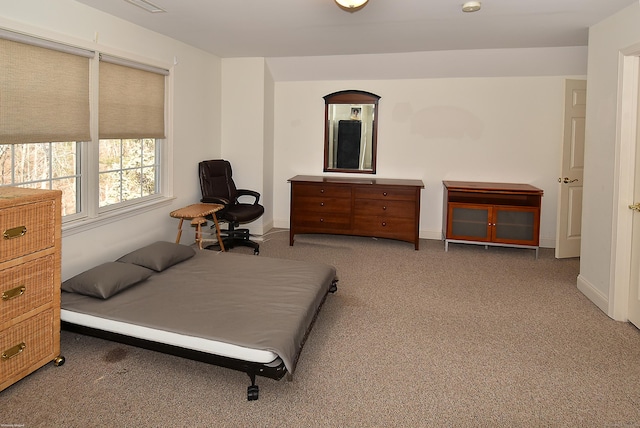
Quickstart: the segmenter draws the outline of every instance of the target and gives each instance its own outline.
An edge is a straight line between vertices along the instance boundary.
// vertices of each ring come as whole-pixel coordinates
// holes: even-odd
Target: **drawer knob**
[[[2,361],[7,360],[14,357],[18,355],[25,349],[26,345],[24,342],[21,343],[8,349],[2,353]]]
[[[324,219],[322,218],[321,217],[320,222],[324,222]]]
[[[384,210],[387,210],[387,207],[385,206],[384,205],[382,209]]]
[[[320,206],[324,206],[324,202],[322,202],[321,201]]]
[[[382,225],[383,227],[386,226],[386,222],[382,222]]]
[[[383,192],[383,196],[387,196],[387,192]]]
[[[6,229],[3,234],[4,239],[11,239],[20,237],[25,235],[27,231],[27,230],[26,226],[21,226],[13,228],[9,229]]]
[[[321,189],[320,192],[323,193],[324,193],[324,189]]]
[[[1,298],[4,301],[10,300],[18,297],[24,294],[26,287],[24,286],[19,286],[21,287],[16,287],[12,289],[4,291]]]

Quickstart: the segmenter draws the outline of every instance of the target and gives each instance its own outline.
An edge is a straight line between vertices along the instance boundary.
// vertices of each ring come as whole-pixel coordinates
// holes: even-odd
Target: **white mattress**
[[[228,343],[175,333],[128,323],[122,322],[62,309],[61,316],[62,321],[87,327],[161,343],[188,349],[240,360],[264,364],[281,361],[276,353],[265,350],[253,349]]]

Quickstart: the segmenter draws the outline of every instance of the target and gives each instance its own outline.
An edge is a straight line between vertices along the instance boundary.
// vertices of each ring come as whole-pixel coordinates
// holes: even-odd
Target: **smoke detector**
[[[481,8],[481,2],[477,1],[469,1],[465,3],[464,3],[462,7],[462,11],[465,12],[475,12],[480,10]]]

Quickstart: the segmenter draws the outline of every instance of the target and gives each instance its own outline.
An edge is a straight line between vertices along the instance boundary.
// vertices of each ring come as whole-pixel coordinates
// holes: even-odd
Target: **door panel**
[[[640,208],[636,208],[640,205],[640,85],[639,83],[638,102],[638,107],[637,112],[638,116],[636,132],[636,150],[635,169],[634,192],[634,201],[630,204],[629,208],[633,210],[632,233],[631,266],[629,290],[628,320],[640,329]]]
[[[486,206],[450,203],[449,206],[449,212],[447,238],[452,239],[468,240],[487,241],[491,239],[489,228],[490,220],[490,209]]]
[[[565,111],[562,162],[559,184],[560,188],[559,193],[555,257],[560,258],[576,257],[580,255],[581,233],[582,199],[584,151],[586,104],[586,80],[566,80],[565,91]]]

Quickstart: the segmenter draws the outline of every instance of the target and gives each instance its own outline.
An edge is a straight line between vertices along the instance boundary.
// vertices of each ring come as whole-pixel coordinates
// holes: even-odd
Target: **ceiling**
[[[484,0],[480,11],[472,13],[461,12],[463,0],[372,0],[362,9],[352,13],[342,10],[331,0],[149,0],[167,13],[150,13],[123,0],[75,0],[84,4],[222,57],[286,57],[390,53],[450,50],[586,46],[588,41],[588,27],[639,0]]]

